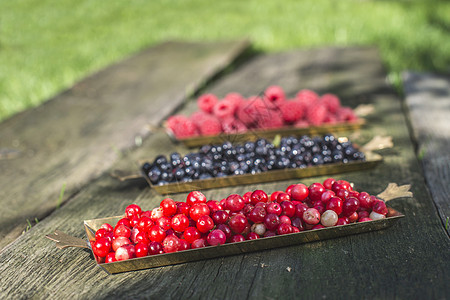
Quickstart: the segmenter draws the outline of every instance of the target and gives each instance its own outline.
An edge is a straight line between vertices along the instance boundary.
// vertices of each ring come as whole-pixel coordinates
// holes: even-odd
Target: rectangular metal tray
[[[322,134],[343,132],[347,131],[350,132],[354,131],[362,127],[365,123],[365,119],[358,119],[357,121],[349,123],[344,123],[331,125],[311,126],[303,128],[299,128],[290,126],[274,129],[252,129],[245,133],[229,134],[222,134],[214,136],[201,136],[188,138],[178,139],[173,136],[169,130],[166,130],[167,134],[176,142],[180,142],[189,148],[198,147],[207,144],[221,143],[225,141],[238,142],[245,142],[255,140],[259,138],[265,138],[269,139],[273,138],[277,135],[285,136],[294,135],[320,135]]]
[[[191,249],[179,252],[162,254],[109,263],[98,264],[103,270],[110,274],[146,269],[190,262],[227,256],[271,249],[281,247],[291,246],[305,243],[335,238],[358,234],[387,228],[395,224],[404,215],[394,209],[388,207],[388,211],[387,218],[379,220],[336,226],[320,229],[312,230],[289,234],[246,241],[196,249]],[[84,223],[88,240],[94,239],[96,230],[104,223],[109,223],[114,226],[123,216],[118,216],[101,219],[87,220]]]
[[[189,182],[183,182],[171,183],[163,185],[153,185],[145,174],[143,176],[151,187],[161,194],[169,194],[185,192],[195,190],[203,190],[215,188],[234,186],[268,182],[310,177],[315,176],[328,175],[363,170],[372,168],[383,161],[382,156],[372,152],[365,152],[366,161],[357,161],[346,163],[337,163],[312,166],[302,168],[275,170],[254,174],[246,174],[212,178],[201,180],[196,180]]]

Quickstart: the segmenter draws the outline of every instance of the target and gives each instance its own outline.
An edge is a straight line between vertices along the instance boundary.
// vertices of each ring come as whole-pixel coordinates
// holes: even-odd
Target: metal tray
[[[273,170],[255,174],[248,174],[211,178],[200,180],[194,180],[190,182],[178,182],[161,185],[153,185],[147,176],[143,174],[142,175],[151,187],[161,194],[169,194],[185,192],[195,190],[200,190],[241,185],[269,182],[286,180],[298,178],[303,178],[324,175],[328,175],[368,169],[374,167],[383,161],[382,156],[373,152],[364,152],[366,159],[365,161],[355,161],[347,163],[336,163],[312,166],[304,168],[300,168]]]
[[[353,122],[330,125],[315,126],[311,126],[303,128],[299,128],[290,126],[274,129],[268,129],[264,130],[260,129],[252,129],[245,133],[229,134],[223,134],[212,136],[200,136],[188,138],[177,139],[170,130],[166,129],[166,132],[172,140],[183,144],[189,148],[198,147],[207,144],[221,143],[225,141],[238,142],[244,142],[258,139],[259,138],[264,138],[271,139],[278,135],[284,136],[295,135],[318,135],[330,133],[335,133],[347,131],[352,132],[362,127],[365,123],[364,119],[361,118],[354,122]]]
[[[296,245],[311,242],[335,238],[379,230],[387,228],[395,224],[404,215],[394,209],[388,207],[388,211],[387,218],[379,220],[344,225],[306,231],[278,236],[263,238],[259,239],[208,247],[197,249],[193,249],[172,253],[167,253],[122,261],[98,264],[97,265],[110,274],[139,270],[196,261],[246,253]],[[88,220],[84,221],[87,236],[89,240],[94,238],[96,230],[104,223],[116,224],[116,222],[125,216],[119,216],[100,219]]]

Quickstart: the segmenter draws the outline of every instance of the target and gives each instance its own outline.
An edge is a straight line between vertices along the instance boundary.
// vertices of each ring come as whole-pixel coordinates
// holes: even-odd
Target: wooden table
[[[17,115],[0,124],[0,197],[1,205],[0,298],[80,298],[84,299],[123,298],[265,299],[296,298],[358,298],[443,299],[449,296],[450,243],[445,224],[449,205],[443,200],[435,204],[411,138],[409,117],[400,98],[386,82],[386,76],[376,48],[322,48],[271,54],[258,54],[250,50],[247,40],[216,43],[190,43],[168,42],[149,49],[87,78],[42,106]],[[373,104],[376,112],[367,118],[367,125],[352,136],[362,144],[376,134],[393,136],[395,147],[380,152],[384,157],[384,163],[374,169],[333,176],[354,182],[356,188],[376,195],[390,182],[412,185],[413,198],[403,198],[389,202],[390,206],[407,215],[394,226],[385,230],[270,250],[113,275],[108,275],[98,267],[88,251],[73,249],[59,250],[44,236],[58,229],[77,237],[84,238],[83,220],[100,218],[121,214],[129,203],[136,203],[147,209],[157,206],[162,198],[142,180],[120,182],[109,175],[115,169],[136,170],[138,159],[172,151],[187,152],[183,146],[173,144],[164,132],[155,128],[169,115],[176,111],[187,112],[195,110],[194,93],[211,92],[221,96],[233,91],[251,96],[274,84],[279,84],[291,96],[303,88],[338,94],[345,105],[354,106],[361,103]],[[204,191],[209,200],[258,188],[273,191],[299,181],[298,180],[226,188]],[[306,185],[326,177],[302,179]],[[186,193],[171,196],[176,200],[185,200]],[[35,225],[27,230],[27,223]]]

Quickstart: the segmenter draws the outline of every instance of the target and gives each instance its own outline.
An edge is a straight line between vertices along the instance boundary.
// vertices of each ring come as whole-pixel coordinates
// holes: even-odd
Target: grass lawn
[[[2,0],[0,4],[0,120],[26,108],[39,104],[72,85],[83,77],[144,48],[168,39],[207,41],[248,37],[257,50],[271,52],[297,48],[333,45],[374,45],[378,47],[391,79],[398,85],[400,72],[405,69],[450,72],[450,2],[431,0],[390,1],[350,0],[333,1],[321,0],[306,1],[290,0],[278,1],[260,0],[234,1],[224,0],[220,1],[192,0],[179,1],[159,0],[106,1],[82,0]]]

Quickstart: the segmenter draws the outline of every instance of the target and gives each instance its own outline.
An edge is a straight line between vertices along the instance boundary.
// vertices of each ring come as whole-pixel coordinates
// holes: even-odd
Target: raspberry
[[[201,118],[197,119],[196,122],[197,128],[201,135],[216,135],[222,132],[222,127],[219,120],[213,115],[208,114],[204,114]],[[194,114],[193,115],[197,116],[200,114]]]
[[[327,124],[333,125],[339,123],[338,119],[335,115],[327,114],[326,119],[325,117],[324,123]]]
[[[204,120],[209,118],[213,115],[202,111],[197,111],[193,113],[192,113],[189,118],[195,125],[198,129],[199,128]]]
[[[239,133],[246,132],[247,130],[247,128],[244,123],[237,119],[233,117],[229,117],[222,120],[222,128],[223,132],[228,133]]]
[[[234,104],[236,108],[240,106],[243,101],[245,101],[244,97],[241,94],[237,93],[230,93],[226,95],[224,99],[228,101],[230,101]]]
[[[328,93],[321,96],[320,100],[327,108],[329,112],[333,113],[333,114],[337,112],[341,106],[339,98],[336,95]]]
[[[272,110],[265,108],[261,108],[258,110],[257,121],[257,127],[260,128],[265,129],[278,128],[283,126],[284,124],[281,113],[278,111]]]
[[[299,101],[295,101],[291,100],[292,101],[287,101],[283,102],[280,106],[280,110],[282,115],[283,120],[287,123],[293,123],[298,120],[302,118],[304,114],[304,106]]]
[[[264,103],[260,97],[252,97],[247,100],[243,101],[239,107],[238,106],[236,113],[238,121],[239,120],[243,123],[249,128],[257,122],[258,110],[261,108],[265,107]]]
[[[213,94],[204,94],[198,98],[197,103],[198,106],[200,110],[208,113],[212,113],[213,109],[213,108],[219,101],[217,97]]]
[[[280,86],[277,86],[273,85],[275,86],[270,86],[266,89],[264,95],[266,96],[263,98],[267,99],[267,101],[273,104],[278,107],[287,99],[283,90]]]
[[[316,102],[319,98],[319,96],[314,91],[306,89],[302,89],[304,90],[300,90],[296,95],[296,99],[303,103],[308,104],[306,105],[311,105],[311,104]]]
[[[352,109],[348,107],[342,107],[337,111],[336,115],[339,121],[344,122],[349,122],[356,121],[358,118],[354,113]]]
[[[308,122],[312,125],[316,126],[321,124],[325,121],[327,114],[327,109],[325,105],[319,102],[318,102],[308,108],[306,118]]]
[[[195,125],[188,117],[181,115],[176,115],[168,118],[167,122],[167,126],[173,133],[177,138],[185,138],[193,136],[195,136],[198,134],[197,129]]]
[[[222,100],[217,103],[216,104],[213,109],[213,113],[217,118],[222,119],[229,117],[233,117],[236,109],[235,103],[231,100],[225,99],[223,100]]]
[[[298,121],[294,123],[294,127],[301,128],[305,128],[309,126],[309,124],[306,120],[302,119],[298,120]]]

